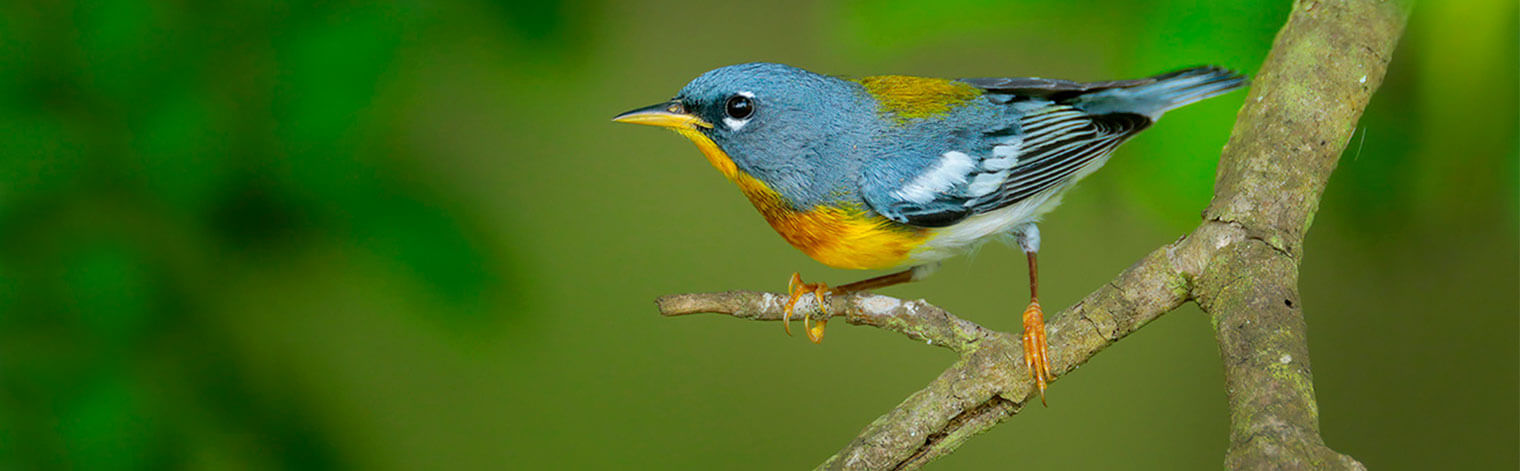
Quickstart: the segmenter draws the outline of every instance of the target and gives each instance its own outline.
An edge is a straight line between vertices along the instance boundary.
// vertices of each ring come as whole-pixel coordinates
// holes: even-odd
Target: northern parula
[[[1167,111],[1239,88],[1247,82],[1242,75],[1214,66],[1189,68],[1144,79],[1087,83],[1039,78],[978,78],[957,80],[891,75],[849,79],[826,76],[782,64],[750,63],[717,68],[692,80],[673,100],[620,114],[613,121],[667,127],[693,141],[710,163],[735,184],[785,240],[821,263],[840,268],[906,270],[836,287],[803,282],[799,274],[792,274],[785,319],[803,294],[814,293],[822,306],[825,295],[846,293],[923,279],[943,260],[997,237],[1014,242],[1028,255],[1031,300],[1023,314],[1024,359],[1042,394],[1050,377],[1043,317],[1037,294],[1038,221],[1077,181],[1101,167],[1116,147],[1152,124]],[[821,341],[826,319],[810,327],[804,315],[805,328],[812,342]]]

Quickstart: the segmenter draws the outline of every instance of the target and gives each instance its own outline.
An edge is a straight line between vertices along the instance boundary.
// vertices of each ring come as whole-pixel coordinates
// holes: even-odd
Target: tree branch
[[[1252,243],[1223,246],[1210,262],[1192,295],[1212,318],[1225,369],[1232,425],[1226,463],[1232,469],[1365,469],[1360,463],[1325,446],[1320,435],[1304,321],[1297,283],[1304,237],[1318,208],[1321,194],[1372,93],[1379,87],[1408,14],[1398,3],[1383,1],[1304,1],[1297,2],[1286,26],[1281,30],[1245,104],[1219,167],[1214,200],[1204,214],[1205,220],[1240,227]]]
[[[953,315],[921,300],[906,302],[891,297],[861,293],[840,297],[831,297],[829,312],[844,315],[850,324],[872,326],[898,332],[912,339],[947,348],[962,353],[974,349],[982,340],[1001,334]],[[746,291],[731,291],[722,293],[666,295],[658,299],[656,303],[664,316],[677,316],[701,313],[713,313],[726,314],[743,319],[777,321],[783,318],[782,305],[789,296],[773,293]],[[817,310],[810,295],[799,299],[795,313],[802,314]],[[826,319],[833,316],[813,314],[812,319]]]
[[[850,444],[820,467],[827,469],[913,469],[955,449],[968,438],[1016,413],[1037,392],[1022,359],[1021,343],[1017,335],[989,330],[921,301],[906,302],[882,295],[860,293],[831,298],[828,314],[817,313],[811,297],[804,296],[797,306],[797,312],[819,318],[842,316],[851,324],[877,326],[957,351],[962,357],[932,382],[870,425]],[[1202,268],[1207,244],[1195,244],[1186,239],[1159,249],[1059,315],[1047,325],[1053,371],[1058,375],[1073,370],[1109,345],[1188,300],[1188,278]],[[720,293],[668,295],[656,301],[663,315],[674,316],[708,312],[755,320],[780,320],[784,294],[732,291]]]
[[[1368,100],[1380,83],[1408,13],[1398,4],[1375,0],[1298,1],[1256,80],[1221,160],[1214,196],[1201,225],[1189,235],[1157,249],[1047,324],[1052,370],[1060,378],[1108,346],[1191,299],[1212,316],[1225,367],[1232,426],[1226,464],[1232,469],[1361,469],[1361,464],[1326,447],[1320,437],[1304,324],[1296,285],[1303,238],[1317,209],[1320,195]],[[818,318],[842,316],[851,324],[875,326],[956,351],[961,357],[937,378],[870,425],[819,469],[915,469],[954,450],[972,436],[1016,414],[1037,393],[1022,360],[1021,344],[1015,335],[985,328],[922,301],[905,301],[865,292],[831,298],[826,314],[819,314],[810,295],[797,305],[797,313]],[[722,293],[668,295],[656,301],[663,315],[672,316],[709,312],[756,320],[780,320],[784,294],[733,291]]]

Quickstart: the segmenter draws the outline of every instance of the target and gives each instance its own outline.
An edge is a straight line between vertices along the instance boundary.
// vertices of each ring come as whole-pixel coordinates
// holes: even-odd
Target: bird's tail
[[[1167,111],[1232,91],[1245,85],[1248,81],[1242,74],[1216,66],[1201,66],[1176,71],[1145,79],[1141,84],[1120,88],[1113,88],[1080,96],[1077,107],[1094,114],[1115,113],[1128,113],[1145,115],[1154,121]]]

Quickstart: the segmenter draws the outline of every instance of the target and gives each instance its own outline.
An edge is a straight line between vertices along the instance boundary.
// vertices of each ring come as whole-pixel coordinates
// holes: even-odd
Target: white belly
[[[972,216],[953,225],[933,230],[929,239],[917,247],[911,252],[905,265],[919,265],[937,262],[969,251],[996,237],[1010,236],[1013,229],[1025,223],[1037,222],[1042,215],[1059,205],[1062,195],[1072,184],[1067,183],[1037,194],[1017,203],[989,212]]]

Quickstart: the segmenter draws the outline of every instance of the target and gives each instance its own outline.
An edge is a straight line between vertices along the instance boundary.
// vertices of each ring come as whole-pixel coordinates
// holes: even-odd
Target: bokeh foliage
[[[838,284],[863,274],[825,269],[784,245],[688,145],[667,134],[609,124],[611,114],[663,99],[703,69],[765,59],[843,75],[902,73],[938,76],[1036,75],[1091,80],[1134,77],[1207,62],[1254,73],[1288,11],[1284,2],[892,0],[738,5],[706,2],[460,1],[370,3],[148,2],[11,2],[0,10],[0,469],[800,468],[818,461],[945,366],[949,354],[866,329],[835,326],[822,348],[779,334],[780,327],[718,319],[659,319],[648,301],[675,290],[779,289],[791,271]],[[1326,438],[1332,446],[1382,469],[1515,469],[1520,390],[1517,224],[1520,161],[1516,5],[1502,0],[1423,3],[1327,194],[1310,237],[1302,282]],[[1224,450],[1226,422],[1218,361],[1206,320],[1190,307],[1152,325],[1053,387],[1051,402],[972,442],[938,468],[1214,468]],[[1045,224],[1044,297],[1053,306],[1071,303],[1141,255],[1192,227],[1211,190],[1214,164],[1244,94],[1234,94],[1168,115],[1079,188]],[[927,299],[994,328],[1014,330],[1024,271],[1013,251],[990,246],[924,282],[887,293]]]

